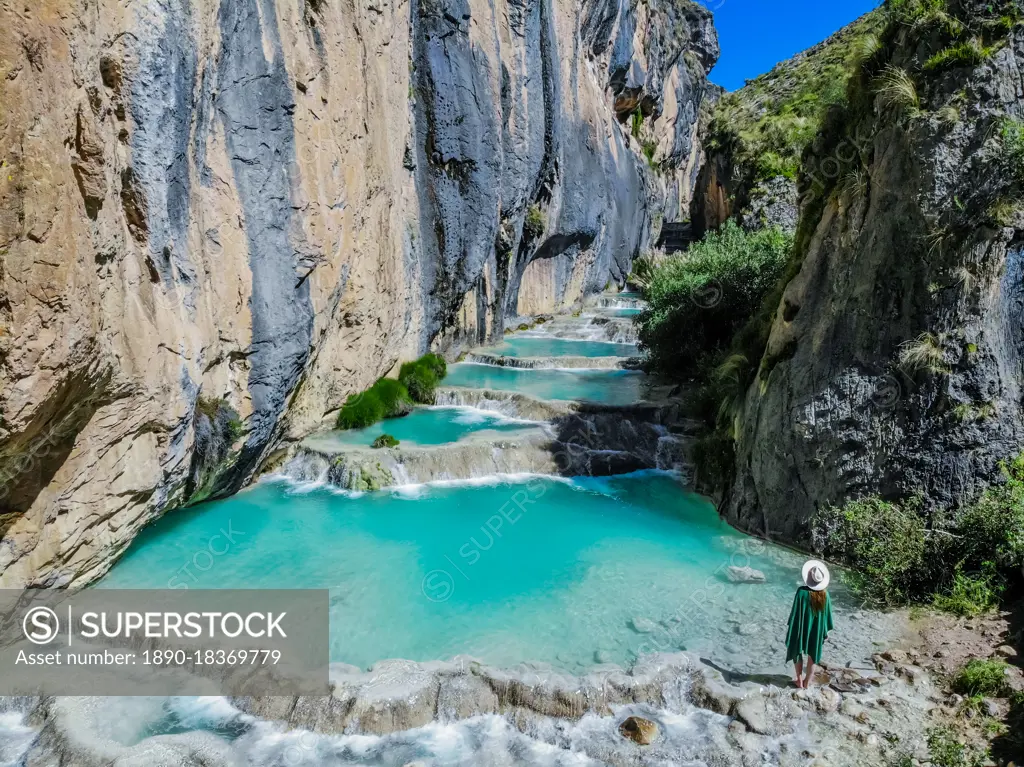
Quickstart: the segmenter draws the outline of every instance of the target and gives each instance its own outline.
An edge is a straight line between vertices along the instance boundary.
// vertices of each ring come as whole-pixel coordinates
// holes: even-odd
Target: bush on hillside
[[[854,590],[870,603],[892,605],[929,601],[941,608],[965,614],[993,607],[1007,586],[1019,583],[1024,562],[1024,456],[1004,467],[1005,483],[991,487],[948,524],[929,526],[916,501],[900,504],[868,498],[849,502],[842,508],[826,507],[812,519],[812,546],[822,555],[842,561],[855,569],[849,576]]]
[[[720,231],[709,233],[685,253],[665,259],[654,271],[644,292],[649,306],[638,316],[639,336],[642,348],[648,350],[651,366],[660,372],[676,376],[692,374],[702,358],[722,351],[728,346],[736,332],[760,305],[767,293],[775,287],[783,273],[792,241],[791,236],[775,228],[749,233],[730,220],[725,223]]]
[[[413,401],[423,404],[433,404],[437,385],[447,372],[446,364],[443,358],[435,354],[427,354],[417,360],[403,364],[400,370],[398,379],[406,388]]]

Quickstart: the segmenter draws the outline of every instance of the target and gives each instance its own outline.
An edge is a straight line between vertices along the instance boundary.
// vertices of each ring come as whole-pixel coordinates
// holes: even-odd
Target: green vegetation
[[[971,40],[956,42],[929,57],[922,67],[927,71],[933,71],[955,66],[974,66],[981,63],[990,57],[994,53],[995,47],[981,45],[978,40],[972,38]]]
[[[535,239],[543,233],[546,227],[546,219],[538,204],[533,203],[528,207],[524,221],[523,230],[524,235],[531,239]]]
[[[392,448],[397,447],[400,443],[400,441],[391,435],[386,433],[379,436],[372,442],[371,447],[375,449],[386,448]]]
[[[978,753],[964,744],[961,737],[950,727],[936,727],[928,730],[927,737],[929,752],[929,761],[935,767],[974,767],[981,764],[983,755]]]
[[[715,107],[709,126],[708,145],[710,151],[721,150],[730,154],[734,165],[745,178],[745,185],[750,186],[757,181],[781,176],[791,179],[796,177],[801,155],[818,130],[829,107],[845,100],[845,82],[859,60],[878,45],[877,33],[882,25],[880,12],[871,12],[844,28],[824,42],[796,58],[780,63],[768,73],[750,81],[737,92],[724,94]]]
[[[1015,181],[1019,187],[1024,187],[1024,122],[1006,116],[999,124],[999,136],[1004,152],[1004,156]]]
[[[237,440],[242,434],[244,430],[242,422],[234,408],[232,408],[226,398],[213,398],[200,395],[197,399],[195,408],[197,413],[204,415],[213,424],[217,423],[218,414],[222,412],[226,420],[226,436],[231,443]]]
[[[413,401],[422,404],[433,404],[437,385],[447,372],[446,364],[443,358],[438,355],[430,353],[414,361],[403,364],[400,370],[398,380],[404,385]]]
[[[1003,467],[1005,481],[986,490],[980,498],[948,522],[934,516],[930,523],[921,512],[919,500],[894,504],[873,498],[852,501],[842,508],[826,507],[812,520],[812,544],[816,552],[846,563],[856,570],[848,575],[852,587],[866,602],[884,605],[932,602],[936,606],[966,615],[992,608],[1007,589],[1019,584],[1024,557],[1024,456]]]
[[[627,279],[627,283],[631,284],[644,291],[649,285],[655,273],[658,259],[654,253],[647,251],[635,258],[633,262],[631,271]]]
[[[649,166],[654,170],[657,166],[654,157],[657,150],[657,142],[653,140],[641,140],[641,150]]]
[[[402,365],[398,379],[381,378],[366,391],[349,396],[338,415],[337,428],[346,429],[367,427],[383,419],[405,415],[411,410],[413,403],[432,404],[437,383],[446,375],[446,365],[442,358],[434,354],[427,354],[417,360]]]
[[[904,113],[911,116],[920,112],[920,100],[914,80],[904,69],[890,65],[886,67],[878,78],[876,92],[883,107]]]
[[[988,612],[996,607],[1002,590],[998,577],[990,563],[985,563],[989,566],[985,568],[982,573],[975,575],[965,574],[960,567],[955,571],[952,585],[947,592],[936,593],[933,597],[933,603],[936,608],[945,612],[965,617],[978,615]]]
[[[369,426],[383,419],[407,414],[412,406],[413,402],[405,386],[395,379],[381,378],[365,392],[349,395],[338,416],[337,425],[339,429],[361,428]]]
[[[948,373],[948,367],[943,363],[944,353],[942,338],[930,333],[924,333],[916,339],[902,345],[899,354],[899,368],[909,376],[923,371],[936,374]]]
[[[727,348],[737,330],[744,324],[782,275],[792,238],[777,229],[767,229],[749,234],[730,220],[717,232],[712,232],[684,254],[668,257],[654,269],[644,293],[649,305],[638,317],[640,343],[649,352],[651,367],[674,377],[694,373],[701,362]]]
[[[951,688],[957,693],[967,696],[981,696],[1000,697],[1010,693],[1006,675],[1007,665],[1004,661],[991,659],[971,659],[951,680]]]
[[[644,120],[643,114],[638,106],[630,115],[631,125],[631,133],[634,138],[638,140],[640,139],[640,135]]]

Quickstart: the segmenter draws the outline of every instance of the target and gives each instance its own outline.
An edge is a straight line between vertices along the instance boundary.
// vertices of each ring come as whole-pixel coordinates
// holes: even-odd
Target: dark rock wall
[[[999,139],[1005,119],[1024,119],[1019,89],[1024,61],[1024,32],[1017,26],[1010,42],[982,64],[916,78],[922,108],[910,113],[888,110],[879,101],[864,115],[847,116],[848,130],[830,126],[805,158],[804,225],[810,237],[800,271],[784,291],[759,376],[747,394],[744,412],[737,423],[737,478],[723,505],[728,517],[742,527],[773,537],[805,543],[810,519],[820,506],[870,494],[897,500],[922,492],[928,511],[960,505],[1000,476],[998,462],[1017,456],[1024,446],[1024,285],[1021,268],[1024,228],[1019,200],[1022,180],[1007,159],[1011,150]],[[846,183],[818,184],[813,170],[841,157],[863,159]],[[913,52],[893,65],[914,67]]]

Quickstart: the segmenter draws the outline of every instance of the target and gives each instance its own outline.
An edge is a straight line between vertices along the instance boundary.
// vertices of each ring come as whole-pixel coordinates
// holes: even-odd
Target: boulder
[[[744,724],[749,731],[763,735],[769,734],[768,714],[765,699],[758,694],[741,700],[736,706],[735,713],[736,718]]]
[[[637,716],[630,716],[619,725],[619,731],[622,736],[640,745],[649,745],[658,737],[659,733],[658,725],[653,721]]]

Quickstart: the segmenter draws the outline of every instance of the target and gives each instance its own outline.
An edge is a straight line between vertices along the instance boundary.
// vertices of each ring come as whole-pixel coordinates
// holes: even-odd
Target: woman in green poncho
[[[786,660],[794,663],[797,688],[806,688],[810,686],[815,663],[820,663],[823,642],[833,627],[833,620],[830,599],[827,591],[830,575],[827,566],[819,560],[810,560],[803,565],[802,574],[805,585],[800,587],[795,595],[790,615],[786,640],[787,652]],[[804,672],[805,655],[806,659],[806,671]]]

